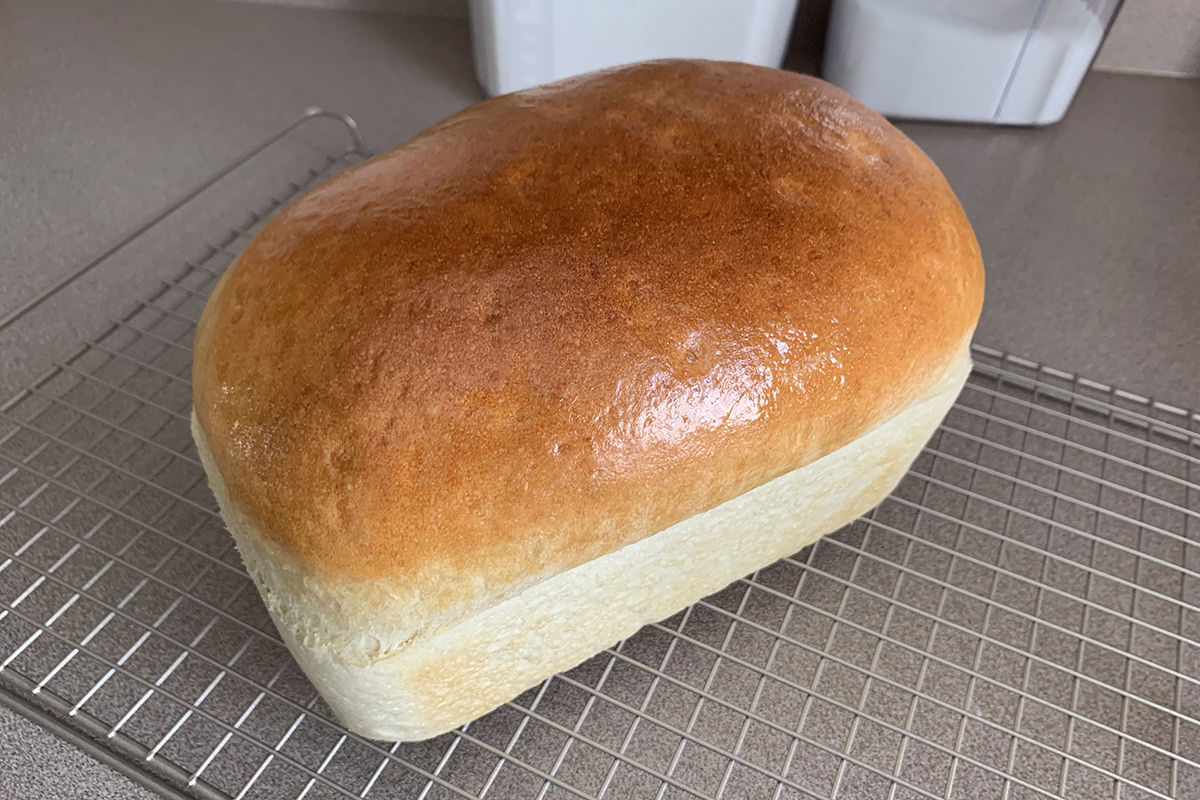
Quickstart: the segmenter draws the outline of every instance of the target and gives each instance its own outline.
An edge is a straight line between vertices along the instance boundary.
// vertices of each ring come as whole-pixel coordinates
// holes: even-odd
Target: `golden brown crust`
[[[808,76],[730,63],[670,60],[599,73],[481,103],[315,189],[266,225],[223,279],[205,309],[195,344],[194,407],[229,494],[270,536],[316,574],[345,579],[460,575],[458,586],[427,588],[478,596],[526,576],[559,572],[629,544],[831,452],[904,409],[933,386],[977,321],[984,277],[975,236],[950,189],[934,165],[894,127],[835,88]]]

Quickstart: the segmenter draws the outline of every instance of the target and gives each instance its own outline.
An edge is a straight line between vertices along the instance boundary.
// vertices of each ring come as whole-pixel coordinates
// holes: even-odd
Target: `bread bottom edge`
[[[407,741],[431,738],[487,713],[554,674],[569,669],[648,624],[667,617],[749,573],[797,551],[846,524],[881,502],[893,490],[949,409],[971,370],[969,353],[964,349],[931,393],[859,439],[809,465],[783,475],[740,496],[635,543],[546,580],[387,657],[365,664],[349,664],[325,649],[299,642],[287,626],[277,625],[289,650],[341,721],[356,733],[379,740]],[[254,534],[235,516],[225,517],[253,576],[268,566],[255,563]]]

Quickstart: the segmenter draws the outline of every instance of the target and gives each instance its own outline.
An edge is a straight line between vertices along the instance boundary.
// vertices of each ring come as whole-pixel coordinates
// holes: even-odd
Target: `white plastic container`
[[[489,95],[501,94],[605,67],[655,58],[686,57],[732,60],[777,67],[782,63],[797,0],[471,0],[470,13],[477,77]]]
[[[1049,124],[1062,119],[1101,42],[1110,17],[1115,12],[1116,0],[834,0],[825,52],[824,76],[870,107],[888,116],[1013,124]]]

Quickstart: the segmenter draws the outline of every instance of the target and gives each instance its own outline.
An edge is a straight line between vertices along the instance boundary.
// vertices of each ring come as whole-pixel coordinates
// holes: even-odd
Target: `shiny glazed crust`
[[[960,353],[981,309],[983,277],[978,247],[961,207],[935,166],[895,128],[836,89],[811,77],[732,63],[669,60],[602,72],[480,103],[316,188],[268,223],[222,279],[203,313],[195,343],[194,406],[198,426],[231,509],[339,623],[318,625],[307,611],[280,612],[297,640],[356,663],[385,657],[553,578],[654,535],[849,445],[929,393]]]

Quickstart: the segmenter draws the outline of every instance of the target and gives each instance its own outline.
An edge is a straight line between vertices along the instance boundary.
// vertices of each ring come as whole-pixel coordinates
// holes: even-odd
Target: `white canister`
[[[1117,7],[1114,0],[841,0],[833,1],[823,69],[825,77],[880,113],[896,117],[1018,124],[1049,124],[1063,117],[1101,42],[1109,20]]]
[[[477,77],[489,95],[501,94],[605,67],[656,58],[681,57],[733,60],[778,67],[784,55],[798,0],[471,0],[470,13]]]

